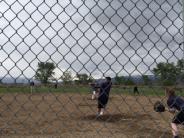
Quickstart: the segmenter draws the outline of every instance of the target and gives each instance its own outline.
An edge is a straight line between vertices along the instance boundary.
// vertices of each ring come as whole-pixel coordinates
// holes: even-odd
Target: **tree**
[[[134,81],[130,78],[128,78],[125,83],[125,85],[135,85]]]
[[[38,68],[36,72],[35,78],[40,81],[42,81],[40,82],[45,84],[49,82],[47,81],[53,76],[51,75],[55,75],[54,74],[53,70],[56,68],[54,64],[55,63],[45,62],[39,62],[38,64]]]
[[[126,80],[123,76],[118,76],[116,75],[115,79],[115,83],[116,85],[125,84]]]
[[[92,80],[92,77],[91,77],[84,73],[85,74],[77,74],[77,79],[79,80],[75,81],[79,84],[89,84],[87,83],[92,82],[93,78]]]
[[[177,65],[177,66],[180,70],[184,71],[184,59],[180,59],[182,60],[178,60]]]
[[[176,82],[178,74],[179,76],[179,71],[175,65],[173,64],[175,63],[162,63],[164,62],[157,64],[157,67],[153,69],[154,74],[159,78],[160,82],[164,85],[174,85]]]
[[[150,80],[148,76],[149,75],[142,75],[142,80],[143,78],[144,85],[149,85],[150,84]]]
[[[180,76],[179,79],[180,82],[184,83],[184,59],[180,59],[182,60],[178,60],[177,65],[176,65],[179,71]]]
[[[88,83],[90,83],[94,81],[94,78],[92,76],[88,76]]]
[[[70,71],[66,71],[62,73],[64,74],[61,76],[61,80],[62,79],[64,84],[71,84],[71,83],[73,79],[72,80],[72,75]]]

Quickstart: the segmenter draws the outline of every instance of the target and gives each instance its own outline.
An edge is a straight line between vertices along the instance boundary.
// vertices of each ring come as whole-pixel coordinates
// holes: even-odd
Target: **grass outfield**
[[[90,87],[91,86],[77,85],[59,86],[58,87],[56,90],[53,85],[48,86],[38,85],[40,86],[35,86],[32,91],[34,93],[45,93],[49,92],[60,93],[84,93],[88,94],[92,91]],[[30,93],[31,91],[31,90],[30,86],[24,85],[1,85],[0,88],[0,93]],[[140,93],[140,95],[149,96],[163,96],[164,94],[164,88],[160,86],[155,86],[151,87],[145,86],[139,86],[138,89]],[[114,86],[114,84],[111,90],[111,93],[117,94],[134,95],[133,90],[133,86]],[[179,95],[184,96],[184,88],[178,88],[176,89],[177,95]]]

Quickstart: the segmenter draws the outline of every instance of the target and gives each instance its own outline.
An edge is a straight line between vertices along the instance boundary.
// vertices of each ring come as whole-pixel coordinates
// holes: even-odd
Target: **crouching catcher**
[[[172,130],[173,138],[179,138],[178,134],[178,130],[177,126],[180,125],[184,125],[184,99],[182,97],[178,96],[176,96],[174,89],[170,89],[166,88],[165,93],[167,100],[167,102],[168,108],[165,108],[163,104],[162,103],[162,102],[157,101],[154,105],[154,110],[157,112],[161,112],[168,111],[174,115],[174,116],[171,122],[171,126]]]
[[[165,92],[167,99],[168,111],[173,114],[174,114],[174,116],[172,120],[171,125],[173,136],[173,138],[179,138],[178,135],[178,130],[177,125],[183,125],[184,123],[184,99],[182,97],[178,96],[176,96],[174,89],[168,89],[168,87],[165,91]]]

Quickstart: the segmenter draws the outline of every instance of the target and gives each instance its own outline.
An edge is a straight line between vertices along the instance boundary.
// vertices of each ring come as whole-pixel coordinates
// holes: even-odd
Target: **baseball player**
[[[138,88],[137,84],[135,87],[134,85],[134,94],[137,94],[135,93],[139,94]]]
[[[30,90],[31,94],[32,94],[34,87],[35,86],[34,81],[31,81],[30,84]]]
[[[105,110],[105,108],[108,102],[110,90],[112,85],[111,78],[110,77],[106,77],[106,81],[101,84],[100,89],[100,90],[98,98],[98,115],[103,115]]]
[[[184,123],[184,99],[182,97],[178,96],[176,96],[174,89],[170,89],[166,88],[165,92],[167,99],[168,110],[169,112],[174,114],[174,116],[172,120],[171,125],[173,136],[173,138],[179,138],[178,134],[178,130],[177,125],[180,125],[178,124],[183,125]]]

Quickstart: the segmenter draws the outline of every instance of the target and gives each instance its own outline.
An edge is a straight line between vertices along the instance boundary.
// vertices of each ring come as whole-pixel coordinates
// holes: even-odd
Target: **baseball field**
[[[151,94],[146,96],[142,93],[138,95],[123,93],[123,88],[121,93],[115,93],[111,92],[109,102],[104,116],[98,117],[96,116],[97,112],[97,100],[91,100],[91,94],[89,91],[86,93],[79,93],[67,92],[63,93],[55,92],[46,92],[20,93],[16,92],[12,93],[1,93],[0,106],[0,137],[5,138],[18,138],[22,137],[33,138],[41,137],[46,138],[57,137],[55,138],[64,137],[62,138],[71,137],[78,137],[85,138],[83,137],[100,138],[114,137],[121,138],[168,138],[172,137],[170,124],[173,115],[167,112],[161,113],[154,112],[153,107],[154,102],[158,100],[166,101],[162,94],[155,96]],[[184,130],[182,126],[180,126],[180,135],[184,137]]]

